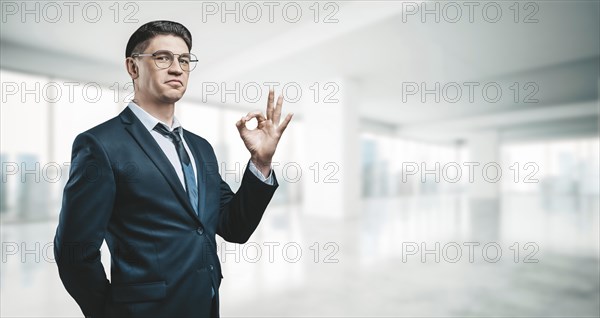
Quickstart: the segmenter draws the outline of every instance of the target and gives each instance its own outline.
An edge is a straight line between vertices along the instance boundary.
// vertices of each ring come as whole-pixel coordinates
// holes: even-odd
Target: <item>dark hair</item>
[[[132,34],[127,44],[126,48],[125,57],[130,57],[133,52],[139,53],[144,51],[148,46],[151,39],[158,35],[174,35],[183,39],[190,51],[192,47],[192,36],[188,29],[180,23],[163,20],[152,21],[143,25]]]

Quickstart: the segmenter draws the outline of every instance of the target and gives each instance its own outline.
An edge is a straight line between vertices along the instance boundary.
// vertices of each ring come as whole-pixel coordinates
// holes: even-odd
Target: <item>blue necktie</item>
[[[164,136],[169,138],[174,144],[183,169],[186,189],[190,202],[196,213],[200,218],[198,207],[198,191],[193,169],[189,156],[184,147],[180,132],[181,132],[181,127],[176,127],[171,133],[163,124],[159,123],[155,126],[154,130],[158,132]]]

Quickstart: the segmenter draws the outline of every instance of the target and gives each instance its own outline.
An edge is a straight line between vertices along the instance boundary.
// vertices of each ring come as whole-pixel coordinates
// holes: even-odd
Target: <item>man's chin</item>
[[[174,94],[168,94],[164,96],[163,97],[163,101],[167,102],[168,103],[174,103],[180,100],[183,96],[184,95],[183,92],[182,93]]]

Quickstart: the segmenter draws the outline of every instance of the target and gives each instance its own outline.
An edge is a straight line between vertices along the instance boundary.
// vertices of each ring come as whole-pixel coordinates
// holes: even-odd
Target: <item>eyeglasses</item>
[[[191,72],[195,68],[198,61],[195,55],[190,53],[175,54],[170,51],[166,50],[160,50],[153,53],[133,53],[130,57],[146,57],[144,56],[152,57],[156,65],[160,69],[165,69],[170,67],[175,59],[175,55],[179,55],[178,60],[180,66],[183,71],[187,72]]]

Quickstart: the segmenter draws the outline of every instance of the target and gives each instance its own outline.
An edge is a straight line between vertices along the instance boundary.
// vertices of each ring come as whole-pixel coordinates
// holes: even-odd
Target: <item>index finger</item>
[[[259,123],[260,123],[267,120],[264,116],[261,111],[253,111],[255,112],[250,112],[244,117],[246,121],[251,120],[249,119],[256,118],[258,122]]]

